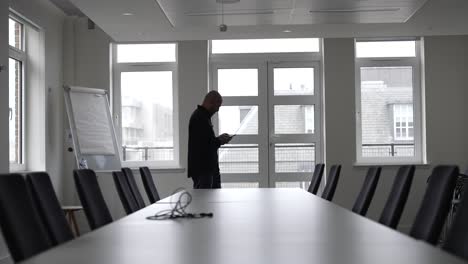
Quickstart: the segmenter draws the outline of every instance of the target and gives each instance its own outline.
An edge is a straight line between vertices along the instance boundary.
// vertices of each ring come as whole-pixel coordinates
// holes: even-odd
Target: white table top
[[[224,189],[222,190],[190,190],[194,200],[186,210],[190,212],[214,212],[213,218],[151,221],[145,218],[171,206],[168,198],[132,214],[104,227],[27,260],[23,263],[111,264],[130,263],[200,264],[281,263],[303,264],[320,263],[373,264],[438,263],[467,263],[426,243],[416,240],[299,189]]]

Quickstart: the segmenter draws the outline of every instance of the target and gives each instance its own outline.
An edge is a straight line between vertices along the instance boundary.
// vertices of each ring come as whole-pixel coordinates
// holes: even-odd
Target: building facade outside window
[[[114,111],[117,133],[121,142],[122,152],[122,160],[126,166],[134,166],[175,167],[179,165],[177,122],[177,44],[173,43],[159,44],[117,44],[113,45],[114,103]]]
[[[425,163],[425,157],[423,131],[423,104],[422,100],[420,40],[414,39],[401,41],[356,41],[356,114],[357,140],[356,160],[358,164],[380,164]]]

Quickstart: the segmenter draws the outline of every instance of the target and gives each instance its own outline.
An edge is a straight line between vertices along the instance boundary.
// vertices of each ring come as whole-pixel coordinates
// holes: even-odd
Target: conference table
[[[172,206],[171,201],[175,200],[179,194],[169,197],[85,235],[28,259],[21,263],[34,264],[64,263],[71,264],[122,264],[126,263],[203,264],[279,263],[306,264],[318,263],[375,264],[390,263],[395,264],[468,263],[426,243],[409,237],[300,189],[260,189],[249,189],[190,190],[192,201],[185,211],[194,213],[213,213],[213,217],[194,219],[150,220],[145,218]]]

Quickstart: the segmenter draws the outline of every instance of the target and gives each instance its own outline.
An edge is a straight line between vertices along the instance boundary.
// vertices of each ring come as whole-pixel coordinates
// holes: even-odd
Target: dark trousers
[[[193,181],[193,188],[196,189],[212,189],[221,188],[221,178],[219,173],[215,173],[213,174],[207,174],[191,176],[191,177]]]

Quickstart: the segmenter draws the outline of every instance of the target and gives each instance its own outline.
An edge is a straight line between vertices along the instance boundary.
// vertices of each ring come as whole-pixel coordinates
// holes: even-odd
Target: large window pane
[[[224,40],[212,40],[212,54],[222,54],[257,53],[276,53],[299,52],[319,52],[319,39],[315,38],[297,38],[293,39],[246,39]]]
[[[174,160],[173,117],[173,76],[172,71],[148,71],[146,72],[122,72],[121,77],[122,133],[123,159],[130,161],[141,161],[148,160],[157,161]]]
[[[125,63],[156,62],[176,62],[176,44],[172,43],[167,44],[117,44],[117,63]]]
[[[416,57],[416,41],[380,41],[374,42],[371,41],[367,42],[356,42],[356,58],[372,57],[376,58],[381,57]]]
[[[14,20],[10,18],[9,21],[9,45],[18,49],[22,50],[22,47],[23,25],[15,20]]]
[[[258,134],[258,106],[222,106],[218,112],[219,128],[219,133],[238,134],[248,134],[253,135]]]
[[[315,129],[314,122],[314,105],[274,105],[274,120],[275,134],[313,134]]]
[[[11,58],[9,60],[9,159],[10,163],[22,164],[21,156],[22,158],[22,120],[22,63],[18,61]]]
[[[283,95],[314,95],[314,68],[274,68],[274,96]]]
[[[362,157],[414,156],[413,95],[413,68],[409,67],[361,67],[360,71],[361,77],[361,122],[362,144]]]
[[[315,164],[315,144],[304,144],[289,143],[287,144],[275,144],[275,172],[313,172]]]
[[[223,96],[258,96],[258,69],[218,69],[218,92]]]
[[[219,149],[219,164],[221,173],[259,173],[259,165],[258,163],[259,159],[258,144],[227,144]]]

